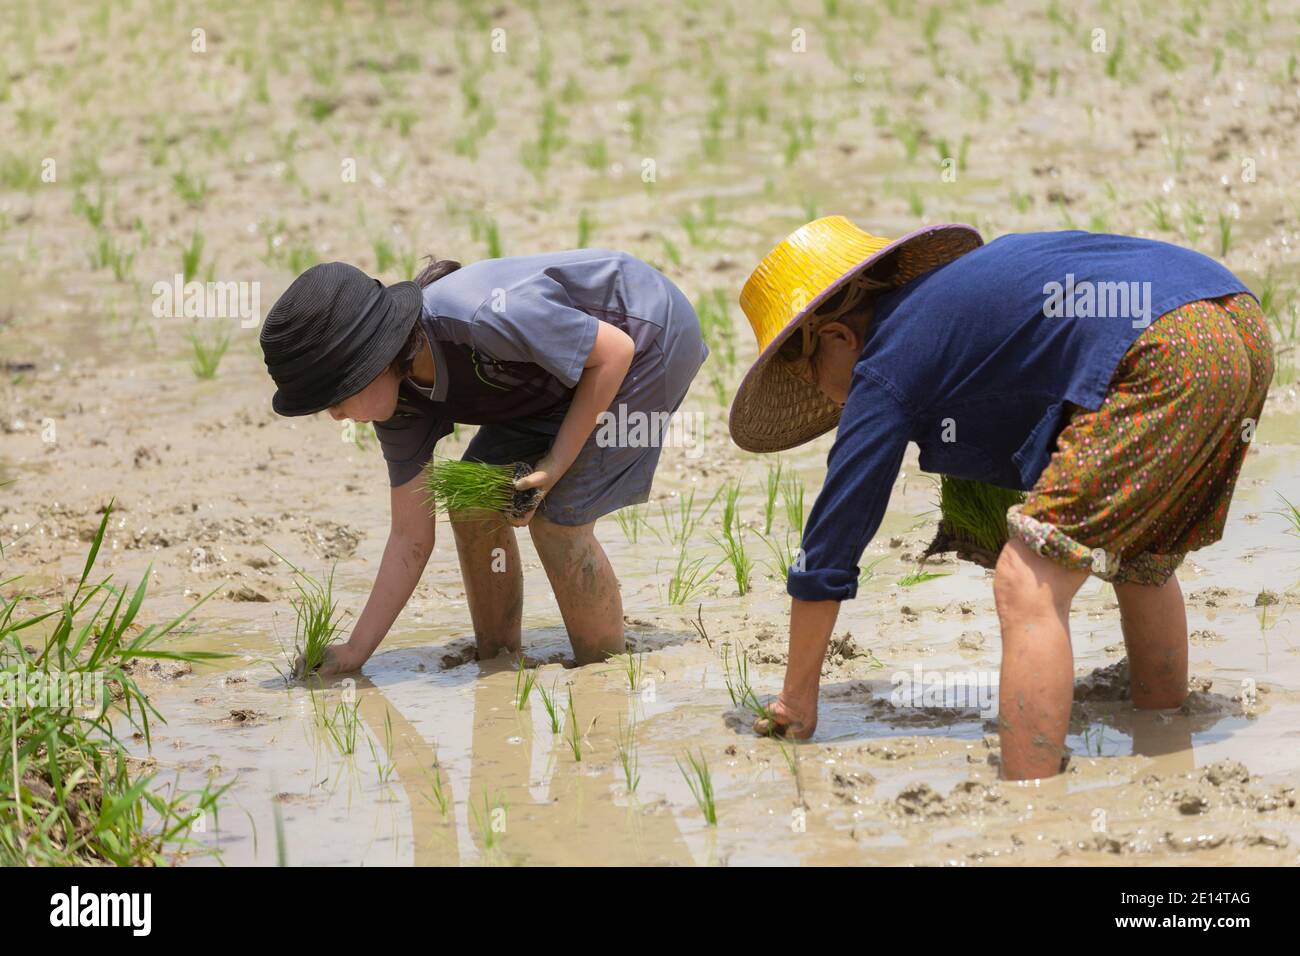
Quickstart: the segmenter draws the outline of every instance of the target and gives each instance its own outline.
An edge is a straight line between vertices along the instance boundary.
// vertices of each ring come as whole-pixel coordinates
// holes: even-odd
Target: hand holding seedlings
[[[324,677],[353,672],[360,669],[366,658],[349,643],[343,642],[327,646],[319,663],[311,672],[320,677]],[[296,679],[304,679],[307,674],[306,662],[302,654],[298,654],[294,660],[292,676]]]
[[[536,468],[522,473],[517,469],[514,484],[516,499],[524,504],[527,510],[522,515],[510,514],[510,522],[517,527],[527,526],[541,501],[558,480],[559,476],[548,455],[540,460]]]
[[[426,468],[424,481],[431,503],[448,514],[476,512],[504,514],[513,524],[526,524],[542,495],[532,490],[533,486],[521,487],[516,482],[537,473],[526,462],[517,462],[512,465],[496,465],[470,461],[438,459]]]

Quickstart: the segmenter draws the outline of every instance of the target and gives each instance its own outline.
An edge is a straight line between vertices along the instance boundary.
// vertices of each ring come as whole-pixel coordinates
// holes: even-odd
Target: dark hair
[[[424,344],[424,333],[417,321],[412,328],[410,335],[394,360],[392,367],[401,378],[409,375],[416,357]],[[425,256],[426,264],[413,281],[422,289],[443,277],[461,268],[461,264],[453,260],[440,260],[434,255]]]
[[[461,264],[453,260],[439,260],[433,254],[425,257],[427,263],[414,279],[417,285],[422,289],[443,277],[461,268]]]

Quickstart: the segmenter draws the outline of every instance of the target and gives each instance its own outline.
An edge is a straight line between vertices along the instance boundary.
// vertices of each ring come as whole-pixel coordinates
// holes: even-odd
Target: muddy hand
[[[754,732],[763,736],[780,736],[803,740],[811,737],[816,729],[817,717],[815,705],[811,708],[796,708],[786,703],[783,695],[778,697],[768,709],[769,716],[760,717],[756,719],[753,725]]]
[[[363,661],[354,660],[356,656],[351,651],[351,646],[347,643],[330,645],[325,650],[322,662],[313,672],[318,676],[325,677],[354,671],[358,669]],[[295,679],[305,679],[305,658],[300,654],[295,658],[293,673]]]
[[[508,516],[511,524],[517,527],[522,527],[528,525],[541,502],[554,483],[551,473],[543,464],[528,474],[515,480],[514,485],[516,491],[521,492],[536,490],[537,494],[533,497],[532,508],[524,514],[518,517],[512,515]]]

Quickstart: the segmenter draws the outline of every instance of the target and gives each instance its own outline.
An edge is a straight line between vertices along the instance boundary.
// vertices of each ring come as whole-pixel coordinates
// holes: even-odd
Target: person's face
[[[397,404],[400,381],[395,371],[389,367],[361,391],[354,394],[328,409],[329,413],[334,420],[341,421],[347,419],[363,423],[386,421],[393,416]]]

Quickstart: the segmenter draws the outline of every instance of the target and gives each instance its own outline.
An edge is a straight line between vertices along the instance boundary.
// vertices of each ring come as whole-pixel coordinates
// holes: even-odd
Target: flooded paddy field
[[[592,5],[227,4],[214,14],[180,2],[123,5],[15,3],[0,89],[0,578],[5,598],[53,608],[76,581],[110,500],[100,568],[121,582],[149,581],[141,622],[164,621],[203,602],[169,646],[229,654],[213,663],[141,665],[136,679],[166,721],[127,745],[158,786],[183,791],[230,784],[176,862],[191,864],[495,864],[1294,865],[1300,853],[1300,539],[1284,512],[1300,498],[1300,394],[1296,382],[1298,208],[1284,160],[1300,147],[1296,12],[1247,4],[815,3]],[[1188,605],[1193,693],[1179,712],[1139,713],[1130,707],[1115,592],[1095,578],[1083,587],[1071,617],[1076,676],[1068,772],[1035,785],[998,780],[997,685],[1000,645],[989,572],[949,557],[919,561],[933,532],[936,486],[908,454],[883,527],[864,555],[860,596],[843,607],[825,666],[818,733],[800,745],[755,736],[745,691],[764,701],[781,689],[789,598],[777,568],[820,488],[831,435],[780,456],[781,480],[767,491],[776,458],[743,453],[727,440],[726,405],[755,348],[735,296],[758,257],[804,220],[836,212],[889,237],[928,222],[971,222],[988,240],[1006,232],[1076,228],[1159,237],[1218,257],[1267,301],[1279,369],[1219,544],[1191,555],[1179,574]],[[278,554],[333,584],[347,631],[367,596],[388,532],[388,484],[374,435],[328,418],[277,419],[254,322],[157,315],[155,284],[186,276],[258,284],[261,312],[311,262],[341,259],[397,282],[428,252],[465,261],[579,245],[625,249],[657,265],[697,303],[713,353],[682,408],[684,441],[665,450],[649,504],[597,524],[622,588],[629,656],[576,668],[558,609],[527,534],[519,534],[525,585],[523,657],[478,661],[449,527],[440,521],[435,555],[396,626],[358,675],[305,684],[284,679],[294,632],[294,578]],[[743,590],[715,540],[731,482],[753,568]],[[463,426],[438,452],[456,458],[474,431]],[[43,158],[56,159],[56,179],[41,181]],[[213,377],[198,374],[223,340]]]

